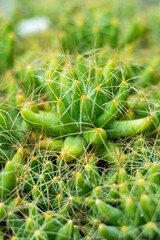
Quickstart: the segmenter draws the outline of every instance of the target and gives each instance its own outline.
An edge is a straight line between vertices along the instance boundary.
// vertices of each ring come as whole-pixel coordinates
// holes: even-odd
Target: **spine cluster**
[[[108,5],[102,0],[98,3],[86,1],[84,9],[79,1],[65,3],[61,0],[55,3],[52,11],[49,3],[46,7],[51,28],[44,32],[34,33],[25,36],[15,29],[27,22],[20,23],[27,13],[38,15],[43,13],[44,3],[40,2],[35,7],[34,3],[17,3],[17,7],[11,19],[0,18],[3,24],[1,31],[0,46],[2,50],[0,54],[0,239],[5,240],[106,240],[160,240],[160,149],[159,126],[160,122],[159,83],[160,72],[159,47],[159,31],[160,21],[159,14],[160,10],[157,4],[152,3],[148,9],[142,15],[143,3],[129,1],[122,5],[122,1],[107,1]],[[20,10],[24,5],[27,9],[20,14]],[[46,50],[45,39],[48,44]],[[29,22],[36,21],[31,18]],[[58,39],[54,36],[58,33]]]

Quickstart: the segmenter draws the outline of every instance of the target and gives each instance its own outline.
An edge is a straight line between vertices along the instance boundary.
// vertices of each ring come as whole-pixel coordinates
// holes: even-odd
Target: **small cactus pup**
[[[21,114],[25,122],[29,125],[31,130],[37,131],[41,134],[45,134],[48,136],[63,138],[64,142],[60,156],[62,157],[64,161],[69,162],[77,158],[84,153],[86,147],[94,147],[96,152],[99,147],[111,148],[111,144],[107,143],[106,144],[107,138],[114,139],[121,137],[126,137],[135,135],[141,133],[151,131],[158,126],[159,122],[157,116],[158,112],[154,111],[147,113],[143,118],[123,119],[126,108],[128,96],[131,89],[130,81],[126,79],[122,71],[116,68],[116,61],[108,59],[104,66],[99,67],[98,62],[95,63],[92,58],[86,58],[79,56],[70,62],[63,61],[63,68],[62,66],[58,72],[58,66],[54,65],[54,68],[44,71],[44,75],[39,84],[39,89],[43,87],[43,93],[48,102],[41,104],[37,98],[34,102],[26,102],[21,109]],[[111,73],[117,70],[119,78]],[[109,158],[112,158],[111,153]]]
[[[81,156],[85,150],[85,149],[87,145],[85,141],[82,137],[77,136],[73,137],[75,136],[70,136],[66,138],[62,147],[61,152],[61,157],[67,162],[69,162]]]
[[[86,2],[85,12],[79,3],[73,1],[61,6],[54,4],[54,19],[59,19],[58,23],[61,34],[63,53],[56,57],[52,55],[45,57],[43,40],[43,52],[35,54],[29,52],[31,40],[29,36],[24,40],[29,42],[27,50],[18,48],[15,55],[14,68],[10,69],[13,65],[13,49],[14,37],[3,24],[0,42],[2,49],[0,53],[0,72],[3,83],[0,92],[0,239],[25,240],[129,240],[149,240],[160,239],[159,223],[160,219],[160,185],[159,106],[159,83],[159,59],[156,54],[158,42],[153,46],[148,45],[152,41],[150,27],[155,27],[155,33],[159,30],[158,24],[149,24],[151,12],[147,11],[146,21],[129,16],[132,8],[134,17],[142,6],[128,1],[123,9],[117,0],[116,5],[109,1],[105,10],[103,1],[100,8],[93,2]],[[73,38],[78,49],[83,55],[71,56],[67,53],[74,51]],[[86,45],[94,47],[103,47],[103,49],[91,51],[83,54]],[[41,2],[36,10],[37,15],[41,12]],[[32,46],[38,45],[36,39]],[[128,16],[127,24],[124,16]],[[157,85],[151,87],[152,82]]]

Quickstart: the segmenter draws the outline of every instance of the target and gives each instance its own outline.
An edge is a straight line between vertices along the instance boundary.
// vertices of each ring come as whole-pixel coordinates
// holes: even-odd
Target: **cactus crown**
[[[159,161],[160,157],[159,136],[159,78],[160,74],[158,49],[159,37],[159,10],[157,5],[152,4],[142,17],[142,9],[144,5],[138,1],[129,1],[122,7],[122,1],[99,1],[85,2],[85,9],[83,1],[68,1],[62,4],[63,0],[47,6],[47,2],[25,1],[25,11],[16,17],[17,7],[12,18],[4,21],[1,31],[0,45],[2,49],[0,55],[0,118],[0,239],[29,240],[90,240],[94,239],[101,240],[159,239],[160,235],[159,226],[160,217],[159,210],[160,184]],[[22,21],[16,26],[17,22],[32,10],[32,6],[36,6],[34,12],[38,15],[47,8],[47,13],[50,20],[46,18],[38,18],[41,23],[48,22],[49,29],[37,34],[26,35],[27,31],[20,31],[22,25],[31,22],[36,31],[34,24],[37,18]],[[58,49],[55,31],[58,31],[59,39],[63,52]],[[24,3],[17,3],[21,10]],[[17,29],[17,34],[11,33]],[[96,50],[95,47],[104,47]],[[150,9],[155,9],[152,14]],[[54,9],[54,15],[52,10],[51,5]]]

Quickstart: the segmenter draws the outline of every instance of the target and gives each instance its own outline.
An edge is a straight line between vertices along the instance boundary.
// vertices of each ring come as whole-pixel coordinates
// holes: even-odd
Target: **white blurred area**
[[[35,17],[33,18],[25,19],[19,22],[17,26],[17,34],[21,36],[25,36],[30,35],[37,33],[46,31],[49,28],[50,24],[50,20],[46,17]]]
[[[44,16],[34,17],[34,16],[31,18],[23,19],[18,23],[16,27],[16,31],[19,36],[24,36],[31,35],[48,30],[48,29],[50,25],[50,19]],[[16,8],[16,6],[21,2],[17,0],[0,0],[0,15],[4,16],[3,17],[3,18],[10,19],[12,16]],[[22,2],[23,4],[23,0],[22,0]],[[25,4],[24,5],[25,7]]]

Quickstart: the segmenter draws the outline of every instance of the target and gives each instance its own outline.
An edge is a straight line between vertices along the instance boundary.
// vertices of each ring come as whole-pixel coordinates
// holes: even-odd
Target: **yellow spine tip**
[[[146,197],[145,193],[144,195],[143,193],[140,198],[143,199],[147,198]]]
[[[101,89],[100,85],[99,87],[98,85],[96,88],[97,91],[100,91]]]
[[[115,103],[117,102],[117,101],[116,97],[115,99],[112,100],[114,104]]]
[[[133,199],[130,197],[129,196],[126,200],[126,202],[130,204],[131,203],[133,202]]]
[[[90,163],[89,165],[88,163],[86,166],[87,169],[90,169],[91,167]]]
[[[97,199],[96,201],[96,205],[98,205],[100,202],[101,201]]]
[[[63,198],[62,197],[61,194],[58,194],[57,197],[59,199]]]
[[[0,208],[3,208],[4,207],[4,203],[0,203]]]
[[[103,229],[103,224],[100,224],[98,228],[99,230]]]
[[[78,172],[77,171],[76,176],[79,176],[80,174],[80,172]]]
[[[138,183],[143,185],[145,182],[146,181],[142,178],[138,180]]]
[[[40,178],[43,179],[44,178],[44,174],[40,174]]]
[[[148,228],[152,229],[154,225],[154,223],[152,222],[148,222],[147,225]]]
[[[82,95],[81,98],[81,99],[85,99],[86,97],[86,95]]]
[[[47,219],[49,219],[51,217],[50,214],[47,213],[47,215],[46,213],[44,217]]]
[[[26,220],[27,223],[30,223],[32,220],[29,216]]]
[[[34,232],[35,236],[39,236],[40,235],[40,231],[38,230],[37,230]]]
[[[128,227],[126,226],[122,226],[121,229],[122,232],[127,232],[128,231]]]
[[[102,130],[99,128],[97,128],[96,131],[99,132]]]

